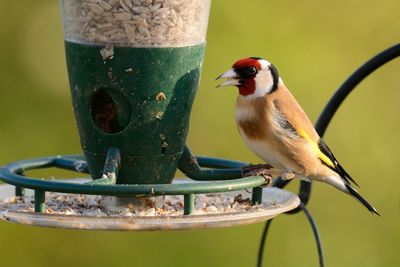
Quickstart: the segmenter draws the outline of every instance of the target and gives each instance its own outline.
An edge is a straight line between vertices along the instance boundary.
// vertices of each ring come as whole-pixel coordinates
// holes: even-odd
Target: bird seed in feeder
[[[98,0],[63,0],[62,5],[64,24],[64,30],[66,39],[70,41],[80,41],[92,43],[106,43],[123,44],[131,46],[175,46],[199,44],[204,42],[206,34],[210,4],[210,0]]]

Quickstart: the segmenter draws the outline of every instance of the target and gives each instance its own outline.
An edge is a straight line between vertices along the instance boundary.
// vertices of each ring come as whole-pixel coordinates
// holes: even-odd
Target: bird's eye
[[[257,73],[257,69],[254,67],[248,67],[246,70],[246,74],[249,76],[253,76]]]
[[[240,68],[236,68],[235,71],[240,77],[245,79],[253,77],[258,73],[258,71],[256,67],[250,66],[251,67]]]

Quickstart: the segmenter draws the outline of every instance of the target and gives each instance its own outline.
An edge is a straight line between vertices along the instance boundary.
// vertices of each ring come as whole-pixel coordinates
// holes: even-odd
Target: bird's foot
[[[292,180],[295,176],[294,172],[292,171],[287,170],[283,170],[281,173],[281,178],[284,180]]]
[[[265,187],[271,184],[272,184],[273,180],[273,178],[271,174],[261,173],[259,174],[258,175],[263,177],[265,180],[263,185],[260,186]]]
[[[277,173],[276,172],[276,168],[275,170],[271,165],[267,164],[260,164],[256,165],[249,165],[241,168],[242,173],[242,177],[255,176],[260,176],[264,177],[265,181],[264,185],[262,186],[266,186],[272,183],[273,179],[273,174]]]
[[[267,173],[271,173],[274,169],[271,165],[267,164],[257,164],[255,165],[248,165],[241,168],[241,176],[244,177],[257,175],[259,173],[263,172]]]

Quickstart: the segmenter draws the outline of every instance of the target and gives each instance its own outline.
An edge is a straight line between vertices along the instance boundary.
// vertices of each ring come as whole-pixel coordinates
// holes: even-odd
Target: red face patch
[[[243,58],[245,59],[238,60],[233,66],[234,70],[239,74],[241,85],[238,86],[239,90],[239,93],[244,96],[253,94],[256,90],[255,85],[256,87],[255,80],[255,76],[249,75],[247,75],[247,71],[251,68],[255,68],[258,72],[261,68],[261,65],[259,61],[253,58]]]
[[[239,90],[239,94],[245,96],[250,95],[254,93],[256,89],[256,86],[254,78],[248,78],[242,82],[242,84],[237,86]]]

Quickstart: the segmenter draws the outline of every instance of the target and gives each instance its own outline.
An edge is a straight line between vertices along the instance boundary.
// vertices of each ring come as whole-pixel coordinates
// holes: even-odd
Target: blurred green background
[[[311,0],[301,1],[231,0],[213,2],[209,24],[208,43],[201,85],[193,109],[188,143],[196,154],[229,158],[256,163],[260,161],[245,147],[238,135],[234,121],[234,103],[237,93],[235,88],[215,89],[214,78],[229,68],[234,61],[242,57],[257,56],[265,57],[276,65],[285,82],[314,122],[331,95],[347,76],[370,57],[400,40],[399,20],[400,2],[396,0],[372,1],[319,1]],[[400,119],[400,59],[382,68],[361,84],[340,109],[329,128],[325,139],[342,163],[361,185],[363,194],[382,214],[381,218],[371,215],[356,201],[326,185],[315,184],[309,207],[319,227],[325,251],[326,266],[399,266],[400,216],[400,198],[397,166],[398,162]],[[0,0],[0,164],[20,159],[47,155],[80,153],[80,146],[71,106],[66,71],[60,13],[57,1],[12,1]],[[98,266],[255,266],[258,244],[263,224],[212,230],[159,232],[90,232],[39,228],[0,222],[0,250],[1,266]],[[267,245],[265,266],[317,266],[317,256],[313,237],[303,214],[279,216],[273,223]],[[288,188],[297,192],[297,180]]]

